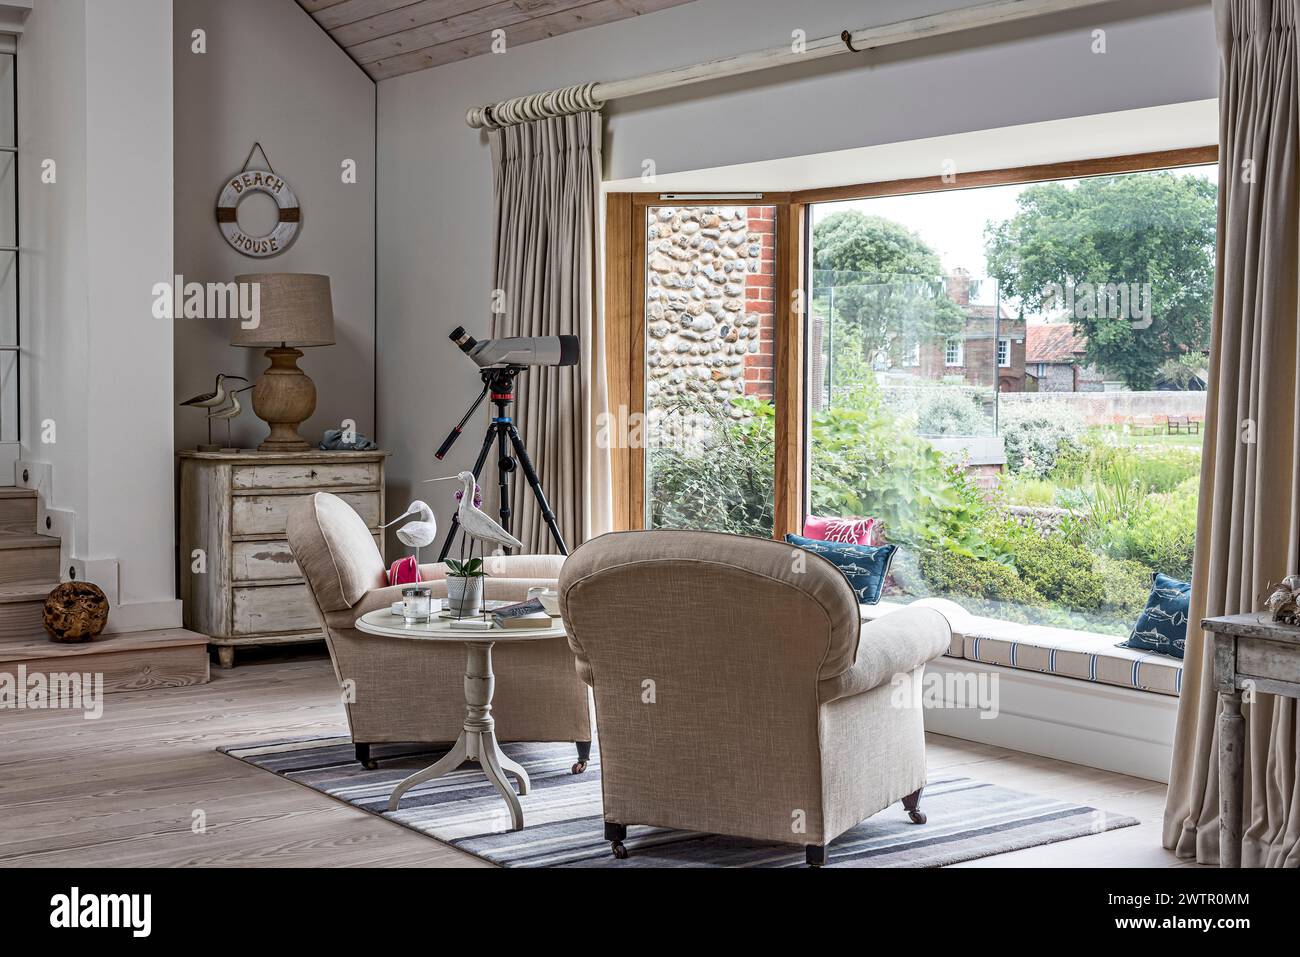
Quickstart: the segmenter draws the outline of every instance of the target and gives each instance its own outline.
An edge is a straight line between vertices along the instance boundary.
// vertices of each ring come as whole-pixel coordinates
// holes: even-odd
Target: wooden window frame
[[[732,202],[776,207],[776,278],[774,370],[775,440],[774,538],[801,531],[804,516],[808,455],[804,434],[808,405],[806,393],[805,255],[810,238],[809,206],[820,203],[1081,178],[1212,164],[1218,161],[1217,145],[962,173],[952,177],[937,176],[892,180],[788,192],[710,190],[694,198],[660,192],[607,193],[605,204],[605,330],[609,410],[619,435],[628,435],[626,425],[645,413],[645,209],[650,206]],[[635,530],[645,528],[645,450],[615,443],[611,450],[615,530]]]

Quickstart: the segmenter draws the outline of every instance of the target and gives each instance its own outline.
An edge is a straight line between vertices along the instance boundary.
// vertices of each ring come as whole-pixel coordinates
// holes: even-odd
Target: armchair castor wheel
[[[827,859],[827,850],[825,846],[809,845],[805,847],[806,861],[807,866],[819,868],[825,866]]]
[[[614,857],[619,860],[628,859],[629,853],[623,842],[627,834],[626,826],[621,824],[606,822],[604,826],[604,836],[606,840],[611,842],[611,851]]]
[[[927,823],[927,817],[925,813],[919,809],[919,801],[923,788],[901,799],[901,800],[912,824],[921,825]]]
[[[571,773],[575,775],[583,773],[588,769],[591,746],[591,741],[580,741],[575,743],[577,749],[578,759],[571,767]]]
[[[355,744],[355,753],[356,759],[362,766],[365,770],[376,770],[378,766],[377,761],[370,757],[370,744]]]

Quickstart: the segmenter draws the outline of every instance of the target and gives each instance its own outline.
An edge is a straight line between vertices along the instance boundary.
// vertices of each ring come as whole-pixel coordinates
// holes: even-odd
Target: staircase
[[[73,672],[103,674],[104,693],[205,683],[209,678],[207,638],[181,628],[116,635],[103,635],[89,643],[65,644],[52,642],[44,631],[42,616],[44,599],[60,581],[60,539],[37,533],[38,500],[34,489],[0,488],[0,671],[15,674],[22,664],[28,673]]]

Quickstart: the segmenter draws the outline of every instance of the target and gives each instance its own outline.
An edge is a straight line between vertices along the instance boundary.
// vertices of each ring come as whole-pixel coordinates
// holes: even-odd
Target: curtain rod
[[[497,128],[527,121],[600,109],[608,101],[672,89],[719,78],[734,76],[931,37],[1011,23],[1016,21],[1108,3],[1112,0],[999,0],[981,5],[943,12],[806,41],[800,53],[791,45],[726,57],[622,80],[590,83],[511,98],[488,106],[469,108],[465,120],[472,129]]]

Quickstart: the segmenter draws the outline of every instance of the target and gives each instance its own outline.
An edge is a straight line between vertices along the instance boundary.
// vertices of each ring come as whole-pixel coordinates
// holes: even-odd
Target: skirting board
[[[136,602],[111,605],[108,622],[105,628],[105,634],[119,634],[177,628],[182,628],[182,603],[178,598],[151,602]]]
[[[943,656],[927,666],[927,675],[963,676],[997,676],[998,716],[984,719],[977,710],[954,707],[926,707],[925,726],[927,731],[1161,782],[1168,782],[1178,699],[1174,697]]]

